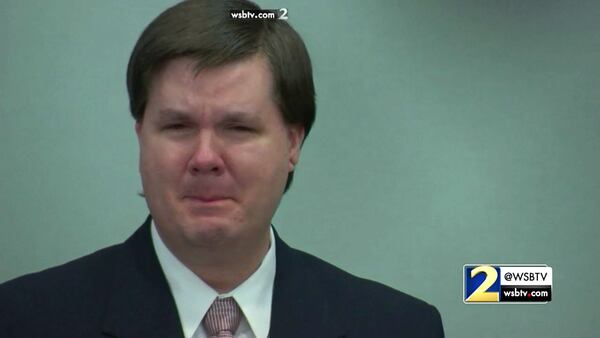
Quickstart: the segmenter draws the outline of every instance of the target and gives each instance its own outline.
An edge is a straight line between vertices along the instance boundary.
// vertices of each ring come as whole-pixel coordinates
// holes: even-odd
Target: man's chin
[[[229,222],[225,222],[222,220],[211,218],[212,219],[196,220],[192,221],[183,226],[186,240],[193,246],[209,247],[218,246],[230,241],[235,237],[236,230],[236,226]]]

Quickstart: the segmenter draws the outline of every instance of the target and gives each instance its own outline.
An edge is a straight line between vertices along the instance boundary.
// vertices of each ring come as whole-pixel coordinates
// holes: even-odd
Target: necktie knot
[[[202,321],[202,323],[209,337],[215,337],[219,338],[232,337],[238,328],[242,315],[241,310],[233,297],[228,297],[226,298],[217,298],[212,304]]]

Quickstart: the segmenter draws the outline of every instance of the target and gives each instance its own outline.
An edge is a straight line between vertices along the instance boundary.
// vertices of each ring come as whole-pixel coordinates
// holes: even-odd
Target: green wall
[[[419,297],[439,307],[448,337],[596,337],[600,315],[595,294],[600,274],[597,269],[600,210],[600,1],[317,1],[267,0],[258,2],[267,8],[288,7],[290,21],[303,35],[313,59],[318,97],[317,121],[303,151],[294,186],[284,199],[274,223],[287,243],[314,253],[357,275],[375,279]],[[150,20],[174,1],[142,0],[66,1],[2,0],[0,10],[0,281],[55,265],[125,239],[143,220],[147,212],[144,201],[136,195],[141,186],[137,172],[137,146],[128,107],[124,81],[127,59],[138,35]],[[554,268],[554,299],[547,305],[465,305],[462,301],[462,265],[466,263],[546,263]]]

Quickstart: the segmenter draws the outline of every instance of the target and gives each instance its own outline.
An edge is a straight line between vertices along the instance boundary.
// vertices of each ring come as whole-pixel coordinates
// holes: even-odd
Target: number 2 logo
[[[470,278],[474,278],[476,276],[481,273],[485,274],[485,278],[481,284],[473,291],[471,295],[466,298],[465,301],[470,302],[499,302],[499,292],[493,291],[488,291],[492,285],[497,281],[498,275],[497,271],[494,267],[490,266],[478,266],[470,271]]]

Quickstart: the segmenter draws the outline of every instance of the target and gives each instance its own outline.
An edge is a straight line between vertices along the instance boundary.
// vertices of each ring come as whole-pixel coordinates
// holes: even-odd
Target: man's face
[[[143,121],[135,123],[140,149],[140,170],[144,192],[150,210],[162,238],[171,248],[181,246],[209,247],[213,245],[239,243],[259,240],[267,236],[270,222],[282,196],[287,176],[297,162],[304,133],[302,127],[286,125],[273,98],[272,76],[264,57],[256,55],[247,59],[196,73],[192,59],[181,58],[170,61],[153,78]]]

